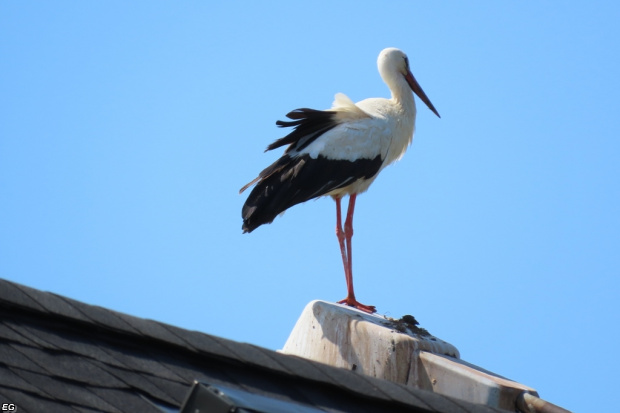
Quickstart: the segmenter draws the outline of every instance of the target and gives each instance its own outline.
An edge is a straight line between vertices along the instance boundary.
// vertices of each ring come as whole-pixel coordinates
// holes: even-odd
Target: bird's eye
[[[404,56],[404,57],[406,68],[409,68],[409,61],[407,56]]]

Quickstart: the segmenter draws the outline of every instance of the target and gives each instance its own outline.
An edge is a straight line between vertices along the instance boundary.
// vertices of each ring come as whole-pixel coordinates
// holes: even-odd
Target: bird
[[[250,233],[261,225],[271,223],[277,216],[293,206],[315,198],[329,196],[334,199],[336,206],[336,233],[342,259],[347,287],[347,297],[338,302],[368,313],[376,313],[376,307],[359,303],[354,294],[352,271],[352,252],[353,218],[357,196],[367,190],[382,169],[401,158],[412,141],[415,127],[416,107],[413,92],[417,95],[436,116],[441,117],[412,73],[407,55],[399,49],[391,47],[381,50],[377,60],[379,74],[390,90],[391,98],[370,98],[355,103],[343,93],[337,93],[331,108],[327,110],[304,108],[293,110],[286,115],[289,121],[277,121],[276,126],[283,128],[293,128],[290,133],[267,146],[266,152],[288,145],[281,157],[259,173],[258,177],[241,188],[240,194],[255,184],[242,208],[242,233]],[[341,201],[344,196],[349,197],[345,222],[342,226]]]

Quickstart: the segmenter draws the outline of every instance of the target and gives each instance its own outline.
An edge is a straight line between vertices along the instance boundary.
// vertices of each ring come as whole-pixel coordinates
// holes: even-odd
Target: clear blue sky
[[[338,91],[356,100],[390,95],[375,69],[377,54],[385,47],[396,46],[408,53],[413,72],[443,118],[439,119],[419,104],[416,136],[404,159],[384,171],[367,193],[358,197],[354,241],[354,277],[359,300],[394,318],[411,313],[433,334],[457,346],[465,360],[538,389],[542,397],[575,411],[607,411],[617,404],[620,280],[620,124],[617,99],[620,92],[620,10],[617,2],[386,2],[263,3],[253,2],[32,2],[2,1],[0,11],[0,277],[115,310],[274,349],[281,348],[305,304],[314,299],[337,300],[345,297],[345,282],[335,236],[335,204],[327,198],[297,206],[271,224],[242,236],[240,212],[245,197],[237,191],[280,154],[262,151],[284,133],[274,122],[296,107],[328,108]]]

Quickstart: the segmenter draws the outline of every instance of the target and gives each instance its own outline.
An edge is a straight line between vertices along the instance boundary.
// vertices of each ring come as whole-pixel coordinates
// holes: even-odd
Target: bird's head
[[[401,81],[399,77],[403,77],[411,89],[427,106],[435,114],[440,117],[437,111],[411,72],[409,64],[409,60],[406,54],[397,48],[386,48],[380,52],[377,63],[381,77],[392,90],[394,85]]]

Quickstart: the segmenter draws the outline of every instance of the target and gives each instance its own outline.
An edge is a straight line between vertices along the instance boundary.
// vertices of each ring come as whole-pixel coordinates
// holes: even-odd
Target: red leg
[[[340,247],[343,264],[344,269],[345,273],[345,278],[348,289],[349,283],[348,262],[348,258],[347,253],[345,249],[345,234],[342,228],[341,217],[341,197],[334,197],[336,204],[337,219],[336,228],[336,233]]]
[[[356,198],[356,194],[349,195],[349,203],[344,228],[344,236],[346,243],[346,252],[345,275],[347,283],[347,297],[339,302],[356,308],[369,313],[377,312],[374,306],[363,305],[356,300],[354,292],[352,276],[352,247],[353,225],[353,218]],[[340,210],[339,199],[337,202],[338,219],[337,223],[339,229],[340,227]],[[343,244],[339,235],[339,240],[343,257],[343,263],[345,259],[345,253],[343,250]]]
[[[349,295],[353,296],[352,271],[352,247],[353,225],[353,218],[356,198],[356,194],[354,194],[349,196],[349,203],[347,211],[347,216],[345,222],[344,228],[346,244],[348,261],[349,286],[348,293]]]

